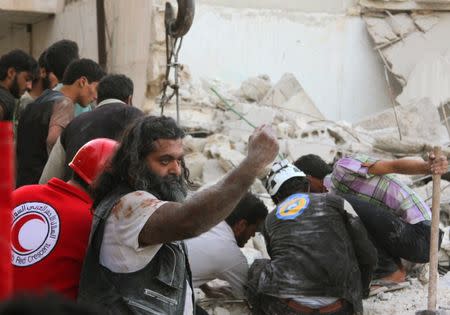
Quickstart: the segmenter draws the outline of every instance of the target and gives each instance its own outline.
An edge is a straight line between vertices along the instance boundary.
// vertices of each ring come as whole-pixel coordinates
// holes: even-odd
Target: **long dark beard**
[[[147,169],[143,177],[146,177],[140,179],[140,185],[145,187],[135,187],[138,189],[144,190],[149,192],[159,199],[164,201],[183,202],[187,195],[187,184],[182,176],[169,175],[164,177],[159,176]]]
[[[21,95],[20,93],[21,93],[18,83],[17,79],[17,75],[15,76],[10,89],[9,89],[11,94],[16,98],[19,99]]]

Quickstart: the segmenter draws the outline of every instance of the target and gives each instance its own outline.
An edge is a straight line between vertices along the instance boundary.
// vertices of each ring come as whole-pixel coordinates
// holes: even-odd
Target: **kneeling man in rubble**
[[[277,207],[267,216],[263,229],[263,233],[271,259],[256,260],[249,271],[248,296],[254,314],[288,315],[317,314],[338,315],[363,313],[362,299],[368,292],[373,269],[376,263],[376,250],[368,238],[366,230],[358,218],[351,215],[344,210],[344,202],[342,198],[331,194],[310,194],[308,181],[304,173],[286,160],[274,163],[266,182],[266,188]]]

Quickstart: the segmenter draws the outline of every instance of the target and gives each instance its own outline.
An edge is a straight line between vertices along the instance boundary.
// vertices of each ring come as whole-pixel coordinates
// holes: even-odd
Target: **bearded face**
[[[183,202],[186,198],[188,189],[187,184],[185,180],[182,175],[178,176],[174,175],[159,176],[148,169],[147,168],[143,175],[139,181],[139,187],[135,187],[139,190],[144,190],[154,195],[160,200],[176,202]]]
[[[10,88],[10,92],[14,97],[15,98],[19,99],[24,92],[22,92],[20,87],[18,83],[17,75],[13,77],[15,78],[14,79]]]

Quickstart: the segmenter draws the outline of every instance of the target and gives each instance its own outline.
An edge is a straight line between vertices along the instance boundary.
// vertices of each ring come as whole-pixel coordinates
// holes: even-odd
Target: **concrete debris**
[[[200,182],[201,184],[203,172],[203,167],[207,159],[202,153],[198,152],[194,152],[189,154],[185,155],[185,159],[186,165],[188,168],[190,172],[190,178],[195,182]]]
[[[205,146],[207,142],[207,139],[203,138],[198,138],[190,136],[192,135],[188,135],[183,139],[183,143],[185,152],[186,153],[203,152]]]
[[[288,116],[295,114],[306,116],[304,118],[308,120],[319,120],[324,119],[324,117],[314,104],[303,88],[293,74],[286,72],[267,94],[261,102],[263,104],[271,107],[280,108],[286,111],[285,114]]]
[[[301,140],[288,139],[287,142],[287,150],[288,156],[290,160],[294,161],[298,158],[303,155],[310,154],[315,154],[320,156],[328,163],[333,162],[336,155],[336,150],[335,145],[325,144],[327,143],[308,142]]]
[[[439,21],[434,26],[425,33],[417,31],[410,34],[401,41],[391,45],[382,50],[382,53],[388,64],[392,65],[391,69],[402,85],[406,85],[413,70],[418,63],[422,61],[424,55],[432,54],[436,54],[444,56],[450,49],[450,42],[445,40],[448,36],[448,31],[450,28],[450,13],[438,13]]]
[[[359,3],[363,8],[378,12],[383,12],[387,10],[392,11],[426,11],[430,10],[441,11],[446,11],[450,10],[450,3],[446,0],[403,0],[395,1],[397,0],[360,0]]]
[[[413,19],[411,18],[409,14],[405,13],[398,13],[400,14],[390,15],[387,19],[394,33],[401,37],[402,38],[411,33],[417,30],[416,26]]]
[[[239,165],[239,163],[246,157],[242,153],[236,150],[230,149],[224,147],[220,147],[219,150],[218,155],[214,157],[219,159],[219,163],[226,172],[230,171]]]
[[[395,130],[396,126],[400,130],[402,137],[409,138],[414,138],[425,142],[436,143],[440,143],[448,141],[448,134],[441,122],[439,114],[428,98],[423,98],[415,103],[404,106],[398,106],[395,108],[398,120],[398,125],[394,110],[390,109],[383,111],[368,118],[356,124],[368,130],[379,130],[388,129],[387,134],[396,137]]]
[[[260,76],[248,79],[244,81],[241,85],[239,92],[240,96],[249,101],[261,101],[263,97],[267,94],[271,87],[270,78],[266,75],[260,75]]]
[[[287,101],[293,96],[301,91],[302,91],[302,87],[293,74],[289,73],[285,73],[281,78],[266,95],[262,101],[262,105],[263,104],[274,107],[279,107]]]
[[[395,32],[392,30],[391,26],[385,18],[379,17],[374,17],[368,16],[370,17],[363,17],[367,25],[368,31],[374,41],[376,45],[380,45],[387,44],[399,39]]]
[[[216,182],[226,174],[219,162],[219,161],[212,159],[208,160],[206,160],[203,166],[202,177],[204,183],[207,184],[212,184]]]
[[[389,292],[391,295],[388,300],[386,300],[380,303],[380,299],[376,296],[363,300],[364,308],[364,315],[395,315],[414,314],[414,311],[427,309],[428,286],[421,284],[418,280],[414,278],[410,280],[412,286],[397,291]],[[450,286],[442,285],[444,277],[440,277],[438,295],[438,309],[443,310],[450,309]]]
[[[439,17],[435,15],[424,14],[416,13],[411,14],[415,24],[419,29],[419,30],[423,32],[427,32],[435,25],[439,22]]]
[[[448,134],[441,122],[435,100],[417,97],[430,92],[418,90],[410,91],[415,85],[415,79],[420,80],[424,76],[437,84],[445,78],[445,70],[440,73],[438,67],[443,67],[444,57],[433,61],[424,57],[424,63],[416,64],[408,79],[408,84],[399,98],[400,106],[396,106],[398,124],[392,109],[376,113],[354,124],[343,121],[327,121],[292,74],[285,74],[273,87],[269,88],[270,79],[264,76],[249,79],[237,90],[215,81],[188,82],[188,86],[183,89],[181,108],[181,124],[190,134],[185,139],[186,163],[190,170],[192,181],[203,188],[215,183],[243,160],[247,151],[248,138],[254,129],[251,125],[271,124],[279,137],[280,153],[292,161],[305,154],[317,154],[330,163],[341,157],[359,153],[363,153],[379,158],[390,159],[400,157],[421,157],[431,150],[434,144],[443,144],[449,140]],[[427,264],[413,267],[411,274],[415,275],[410,288],[373,297],[364,301],[365,314],[403,314],[408,310],[425,309],[426,288],[421,284],[428,281]],[[210,299],[200,295],[198,303],[211,314],[251,314],[246,304],[243,300],[225,299]],[[441,219],[446,235],[441,247],[439,264],[447,267],[450,262],[450,240],[448,236],[450,221],[450,200],[443,200]],[[405,41],[419,33],[412,30],[410,15],[402,14],[393,15],[394,21],[400,21],[396,27],[392,26],[393,21],[386,22],[395,37],[404,36]],[[255,259],[268,257],[263,238],[257,235],[242,249],[249,263]],[[431,184],[423,185],[422,181],[413,181],[416,177],[400,175],[398,179],[408,184],[428,201],[431,194]],[[250,190],[259,196],[271,211],[275,207],[266,192],[261,180],[257,179]],[[213,94],[207,89],[214,85],[239,115],[230,110]],[[444,308],[450,300],[450,286],[441,290],[439,301]],[[171,102],[164,112],[175,117],[175,107]],[[443,196],[450,195],[450,187],[442,180]],[[443,153],[450,157],[450,149],[443,146]],[[440,29],[440,21],[427,32]],[[400,140],[398,127],[403,135]],[[154,110],[157,115],[160,108]],[[267,93],[260,92],[267,88]]]
[[[415,66],[408,78],[408,83],[405,87],[402,92],[397,98],[397,102],[402,105],[414,103],[423,98],[429,98],[432,106],[437,107],[446,104],[450,102],[450,55],[444,56],[436,53],[432,53],[423,56],[422,60]]]
[[[292,115],[292,113],[296,113],[302,115],[306,121],[324,120],[325,118],[324,116],[314,104],[306,92],[302,88],[302,90],[291,97],[285,102],[281,104],[280,109],[288,116]]]

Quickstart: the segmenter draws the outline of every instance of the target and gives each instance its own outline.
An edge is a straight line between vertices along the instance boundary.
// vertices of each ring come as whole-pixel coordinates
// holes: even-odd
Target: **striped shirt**
[[[386,208],[391,210],[406,222],[411,224],[415,224],[425,220],[431,220],[431,213],[430,209],[420,197],[411,189],[407,185],[396,179],[391,175],[373,175],[368,173],[369,167],[378,161],[367,156],[360,155],[355,157],[349,157],[341,159],[335,164],[332,174],[328,175],[324,180],[324,184],[328,190],[336,193],[353,194],[364,200]]]

